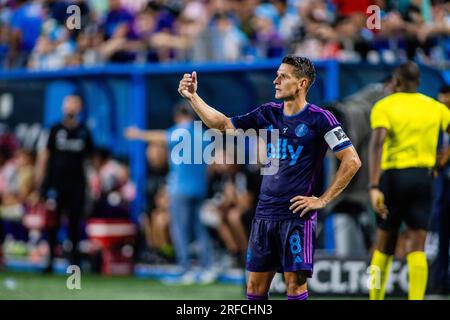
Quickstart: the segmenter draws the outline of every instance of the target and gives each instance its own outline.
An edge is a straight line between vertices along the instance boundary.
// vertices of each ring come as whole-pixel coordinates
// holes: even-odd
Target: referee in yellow
[[[409,286],[408,299],[413,300],[422,300],[427,286],[428,267],[424,249],[431,211],[432,197],[432,169],[435,165],[439,130],[450,132],[450,112],[446,106],[431,98],[417,92],[420,75],[419,67],[414,62],[408,62],[395,69],[393,76],[395,93],[377,102],[371,111],[371,120],[372,134],[369,149],[369,189],[371,205],[377,214],[377,229],[375,249],[371,262],[369,295],[371,300],[383,300],[385,293],[385,288],[395,249],[400,225],[404,222],[407,228],[407,261],[409,272]]]

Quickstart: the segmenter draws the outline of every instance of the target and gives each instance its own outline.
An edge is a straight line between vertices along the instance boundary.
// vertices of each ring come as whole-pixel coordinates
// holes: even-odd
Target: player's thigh
[[[274,271],[269,271],[267,272],[249,272],[249,276],[247,284],[247,292],[260,295],[266,294],[269,291],[271,283],[276,272]]]
[[[380,188],[384,195],[388,213],[387,217],[384,219],[377,215],[376,218],[378,228],[387,232],[392,233],[394,231],[399,229],[403,220],[408,207],[406,200],[405,202],[406,191],[403,184],[399,180],[401,177],[401,170],[386,170],[382,175],[380,181]],[[390,240],[393,237],[389,237]]]
[[[276,237],[278,230],[279,222],[277,221],[264,220],[255,218],[253,221],[252,228],[249,239],[248,244],[246,268],[250,272],[271,272],[280,268],[279,248]]]
[[[410,207],[406,215],[405,220],[409,230],[415,234],[414,231],[417,230],[417,234],[421,234],[420,230],[428,230],[430,225],[431,216],[433,199],[433,181],[430,172],[426,169],[417,169],[410,172],[410,181],[411,190],[409,194],[409,199],[408,203]]]
[[[278,242],[281,264],[281,268],[279,271],[290,272],[305,271],[311,278],[313,271],[313,260],[315,244],[315,240],[316,220],[304,219],[297,218],[283,221],[280,226],[278,237]]]

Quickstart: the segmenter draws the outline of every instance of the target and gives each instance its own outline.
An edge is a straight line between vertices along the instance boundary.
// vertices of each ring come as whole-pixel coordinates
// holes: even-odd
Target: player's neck
[[[300,112],[304,109],[307,104],[305,97],[300,97],[296,99],[289,101],[284,101],[284,111],[283,109],[284,114],[288,116],[296,114]]]
[[[71,129],[76,128],[78,125],[78,121],[75,119],[70,119],[66,118],[63,120],[63,124],[66,128]]]

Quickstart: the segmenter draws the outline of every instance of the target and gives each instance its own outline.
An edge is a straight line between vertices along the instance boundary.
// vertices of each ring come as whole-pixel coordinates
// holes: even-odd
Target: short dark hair
[[[439,91],[439,94],[450,94],[450,85],[445,84],[443,85],[442,85]]]
[[[308,58],[292,55],[287,55],[282,59],[282,63],[294,66],[296,75],[299,78],[305,77],[309,81],[307,89],[307,92],[314,82],[316,77],[316,72],[313,64]]]
[[[193,118],[195,118],[195,113],[189,103],[183,100],[176,104],[174,110],[174,115],[177,116],[185,116]]]
[[[413,83],[417,85],[419,84],[420,74],[420,70],[418,66],[415,62],[411,61],[409,61],[404,63],[397,67],[394,71],[394,76],[398,78],[398,80],[402,83]]]

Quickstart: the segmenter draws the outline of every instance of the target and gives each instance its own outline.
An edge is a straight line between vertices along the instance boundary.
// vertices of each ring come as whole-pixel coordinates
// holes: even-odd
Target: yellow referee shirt
[[[383,146],[382,160],[381,165],[382,170],[410,168],[414,167],[431,168],[435,165],[439,130],[446,130],[450,124],[450,111],[445,105],[431,98],[419,93],[395,93],[377,102],[373,108],[371,114],[371,125],[372,129],[379,128],[383,128],[387,129],[388,133]]]

